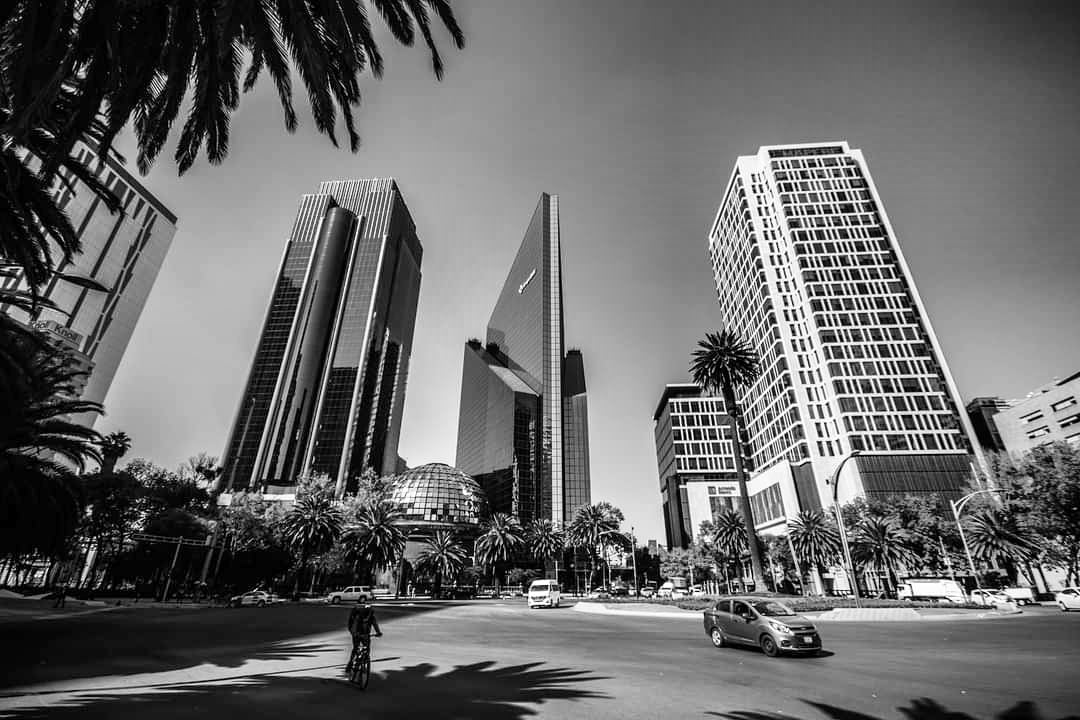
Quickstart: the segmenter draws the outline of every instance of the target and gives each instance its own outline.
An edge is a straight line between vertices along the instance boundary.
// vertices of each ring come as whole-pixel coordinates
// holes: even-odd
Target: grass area
[[[776,595],[769,594],[797,612],[827,611],[837,608],[856,608],[854,598],[838,597],[811,597]],[[597,601],[606,604],[647,604],[671,606],[694,611],[704,610],[715,602],[715,598],[681,599],[676,600],[652,598],[615,597]],[[914,602],[903,600],[861,598],[860,603],[862,608],[911,608],[988,609],[981,606],[972,604],[944,604],[925,602]]]

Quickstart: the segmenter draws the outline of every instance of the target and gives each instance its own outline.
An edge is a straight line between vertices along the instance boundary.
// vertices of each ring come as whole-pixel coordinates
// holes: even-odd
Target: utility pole
[[[636,540],[634,534],[634,527],[632,526],[630,531],[631,541],[631,553],[634,581],[634,590],[635,596],[639,596],[639,581],[636,563]]]
[[[181,536],[176,536],[176,548],[167,578],[166,584],[162,598],[162,602],[167,601],[173,573],[178,560],[180,549],[184,538]]]

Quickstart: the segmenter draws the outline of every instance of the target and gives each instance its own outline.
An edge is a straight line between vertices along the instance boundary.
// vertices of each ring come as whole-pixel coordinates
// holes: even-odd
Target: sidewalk
[[[1019,616],[1020,612],[1011,613],[992,611],[942,612],[931,609],[926,613],[910,608],[844,608],[829,611],[800,613],[805,617],[816,622],[901,622],[996,619]],[[638,609],[622,609],[628,606],[621,604],[614,606],[596,602],[578,602],[573,609],[579,612],[594,614],[633,617],[645,617],[702,621],[702,612],[686,610],[662,605],[638,604]]]

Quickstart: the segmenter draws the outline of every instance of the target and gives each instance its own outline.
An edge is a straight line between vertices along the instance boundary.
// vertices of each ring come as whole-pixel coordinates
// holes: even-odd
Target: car
[[[1001,592],[1007,596],[1018,605],[1025,605],[1036,604],[1035,595],[1033,591],[1030,587],[1006,587],[1001,589]]]
[[[617,580],[613,580],[610,591],[612,596],[630,596],[630,587],[625,581]]]
[[[970,594],[971,602],[983,606],[989,607],[1008,603],[1012,602],[1012,598],[999,590],[985,589],[975,589]]]
[[[650,582],[640,588],[640,596],[644,598],[650,598],[654,597],[657,593],[657,588],[654,582]]]
[[[704,629],[716,648],[737,644],[759,647],[768,657],[775,657],[783,653],[806,654],[820,654],[822,646],[821,639],[815,626],[806,618],[796,613],[786,605],[772,598],[755,596],[733,596],[720,598],[703,612]]]
[[[546,607],[559,608],[561,601],[561,588],[558,582],[554,580],[540,579],[532,582],[528,590],[527,597],[527,603],[529,608]]]
[[[1076,587],[1067,587],[1055,594],[1055,602],[1064,613],[1070,610],[1080,610],[1080,588]]]
[[[231,597],[229,603],[231,607],[253,606],[260,607],[264,607],[275,602],[275,596],[265,591],[256,590]]]
[[[370,586],[350,586],[341,590],[330,592],[324,601],[331,604],[339,604],[343,602],[355,602],[363,598],[371,601],[374,597],[374,592]]]

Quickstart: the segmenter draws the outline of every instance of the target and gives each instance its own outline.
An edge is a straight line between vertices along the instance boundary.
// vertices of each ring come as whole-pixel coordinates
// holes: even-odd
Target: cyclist
[[[366,596],[361,596],[350,613],[348,621],[348,629],[353,639],[353,651],[350,655],[350,660],[346,669],[348,673],[352,668],[352,662],[357,646],[361,643],[369,653],[370,651],[371,630],[374,629],[376,636],[383,636],[373,609]]]

